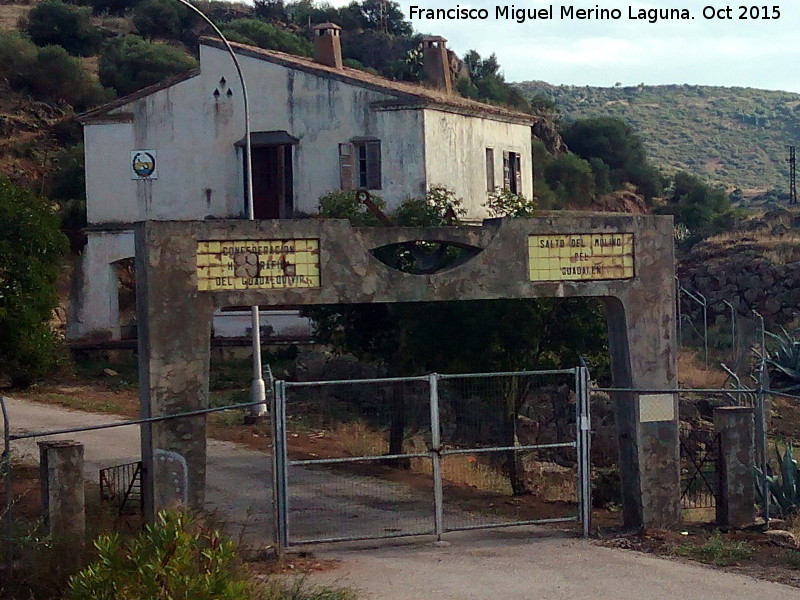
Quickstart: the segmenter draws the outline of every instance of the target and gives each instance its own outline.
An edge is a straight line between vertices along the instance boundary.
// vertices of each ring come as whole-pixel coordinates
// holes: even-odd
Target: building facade
[[[246,82],[250,106],[254,209],[255,219],[297,218],[316,214],[320,197],[333,190],[365,189],[382,197],[390,209],[439,185],[448,188],[463,200],[469,219],[485,218],[487,192],[501,187],[532,197],[531,116],[522,113],[461,98],[453,93],[444,39],[431,37],[423,41],[427,86],[393,81],[342,65],[338,26],[328,23],[315,28],[315,57],[307,58],[237,44],[233,44]],[[88,219],[87,235],[66,332],[70,339],[120,338],[117,270],[118,262],[133,256],[132,223],[145,220],[194,220],[246,217],[246,170],[242,89],[230,56],[219,41],[203,38],[200,47],[200,69],[117,100],[83,115]],[[234,331],[221,313],[215,320],[215,333],[225,336]],[[273,329],[277,334],[307,332],[308,324],[295,323],[293,332]]]

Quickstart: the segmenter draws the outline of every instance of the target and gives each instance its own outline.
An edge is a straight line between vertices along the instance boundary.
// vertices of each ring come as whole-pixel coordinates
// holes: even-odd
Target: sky
[[[496,17],[497,7],[512,6],[483,0],[399,0],[402,10],[408,19],[411,6],[427,9],[486,9],[489,19],[410,19],[416,31],[441,35],[448,40],[447,46],[461,56],[468,50],[475,49],[484,57],[496,53],[507,81],[542,80],[552,84],[605,86],[624,85],[690,84],[751,87],[800,93],[800,2],[796,0],[772,0],[771,4],[713,3],[708,0],[653,0],[649,2],[623,2],[616,0],[571,3],[565,1],[519,0],[513,6],[517,9],[546,9],[552,5],[552,19],[527,20],[523,23]],[[562,6],[575,9],[619,9],[620,19],[571,19],[561,17]],[[645,19],[630,19],[630,11],[637,16],[640,9],[687,9],[691,18],[662,20],[652,23]],[[743,6],[748,18],[740,19]],[[336,0],[335,5],[346,4],[346,0]],[[750,11],[755,16],[772,18],[750,18]]]

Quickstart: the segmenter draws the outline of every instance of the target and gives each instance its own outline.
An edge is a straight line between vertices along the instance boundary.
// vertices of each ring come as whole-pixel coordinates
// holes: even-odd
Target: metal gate
[[[450,375],[434,374],[418,377],[297,382],[275,381],[273,395],[274,482],[277,542],[283,548],[296,544],[442,534],[451,531],[570,521],[582,522],[584,535],[588,535],[591,505],[589,379],[586,367],[559,370]]]

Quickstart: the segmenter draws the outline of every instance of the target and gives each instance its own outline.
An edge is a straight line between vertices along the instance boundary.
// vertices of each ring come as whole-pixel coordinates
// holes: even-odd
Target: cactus
[[[779,388],[786,392],[795,392],[800,391],[800,327],[789,332],[781,326],[781,334],[777,335],[769,332],[764,333],[777,343],[777,347],[769,353],[766,359],[775,381]]]
[[[800,506],[800,477],[798,473],[797,461],[793,457],[793,449],[790,443],[782,457],[777,445],[775,449],[780,469],[780,476],[767,473],[766,478],[769,490],[770,514],[784,518],[795,514]],[[759,504],[763,504],[764,500],[763,492],[765,476],[759,467],[754,467],[756,478],[756,493]]]

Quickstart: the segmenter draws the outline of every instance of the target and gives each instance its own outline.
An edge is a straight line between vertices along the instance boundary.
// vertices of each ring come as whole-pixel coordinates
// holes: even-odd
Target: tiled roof
[[[391,110],[428,107],[451,112],[523,124],[531,124],[536,120],[532,115],[511,109],[475,101],[413,83],[392,80],[360,70],[346,67],[340,69],[315,62],[313,59],[231,42],[231,46],[237,54],[269,62],[323,77],[334,79],[353,85],[382,92],[392,96],[394,100],[373,103],[376,108]],[[193,70],[147,87],[82,114],[78,118],[81,123],[106,120],[113,117],[110,112],[134,101],[199,75],[200,70]],[[199,43],[226,51],[222,41],[204,36]]]

